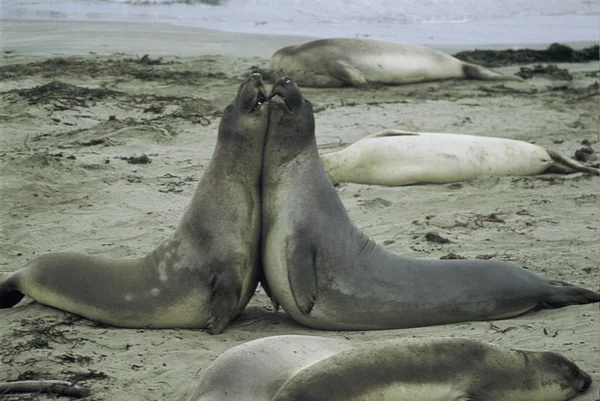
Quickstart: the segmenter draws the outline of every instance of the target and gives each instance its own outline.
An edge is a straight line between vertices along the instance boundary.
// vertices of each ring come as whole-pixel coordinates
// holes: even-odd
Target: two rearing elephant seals
[[[458,338],[446,339],[410,339],[357,344],[348,341],[322,337],[286,335],[258,339],[230,349],[220,356],[205,370],[198,386],[188,401],[394,401],[565,401],[587,390],[592,382],[590,376],[565,357],[555,353],[513,350],[478,341]]]
[[[513,317],[543,305],[559,307],[600,301],[600,294],[567,283],[547,280],[534,273],[513,264],[494,260],[450,260],[416,259],[393,254],[374,242],[352,223],[320,161],[315,136],[315,123],[311,104],[304,97],[292,79],[285,76],[275,84],[269,96],[269,123],[263,159],[262,206],[262,257],[266,279],[273,298],[297,322],[312,328],[338,330],[392,329]]]
[[[114,326],[136,328],[207,328],[212,333],[219,333],[245,308],[257,285],[259,270],[260,201],[261,158],[268,121],[268,111],[266,94],[260,75],[255,73],[241,84],[234,102],[225,109],[220,123],[217,143],[213,156],[179,225],[173,236],[141,259],[119,260],[73,253],[52,253],[34,259],[26,266],[0,281],[0,308],[7,308],[17,304],[26,294],[41,303]]]
[[[277,77],[284,75],[292,76],[300,86],[323,87],[360,86],[373,83],[394,85],[455,78],[468,78],[486,80],[522,80],[514,76],[505,76],[483,67],[463,62],[443,52],[422,46],[389,42],[371,39],[355,38],[338,38],[336,39],[322,39],[283,48],[273,54],[270,65],[271,71]]]

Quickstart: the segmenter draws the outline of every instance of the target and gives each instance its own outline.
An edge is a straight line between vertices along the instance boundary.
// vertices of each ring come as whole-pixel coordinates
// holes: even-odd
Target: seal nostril
[[[591,386],[592,380],[590,377],[588,377],[584,379],[580,392],[582,393],[587,391]]]

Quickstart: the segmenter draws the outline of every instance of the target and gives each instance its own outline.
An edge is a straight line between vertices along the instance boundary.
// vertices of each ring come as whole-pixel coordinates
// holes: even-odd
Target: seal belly
[[[282,307],[287,312],[294,316],[300,313],[294,300],[288,278],[288,270],[285,241],[292,233],[292,226],[285,221],[286,213],[282,213],[266,212],[267,208],[272,210],[277,210],[272,206],[269,208],[268,204],[276,204],[280,201],[270,201],[263,199],[265,210],[265,221],[269,221],[265,229],[266,235],[263,246],[263,260],[264,272],[271,291],[271,295]],[[270,195],[275,198],[274,194]]]

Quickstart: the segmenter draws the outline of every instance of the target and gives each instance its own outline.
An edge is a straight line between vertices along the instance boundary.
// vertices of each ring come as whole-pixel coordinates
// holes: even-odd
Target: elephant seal
[[[339,401],[362,400],[398,401],[405,400],[434,401],[445,400],[528,401],[564,401],[588,390],[591,384],[590,376],[565,357],[557,353],[514,350],[483,342],[462,338],[410,339],[355,344],[341,339],[310,336],[286,335],[258,339],[230,349],[216,359],[205,371],[197,387],[187,401]]]
[[[339,151],[321,155],[321,160],[328,175],[334,184],[342,182],[349,182],[361,184],[395,186],[425,183],[448,183],[469,180],[482,176],[523,176],[547,173],[566,173],[583,172],[600,176],[600,170],[585,166],[576,161],[533,144],[512,139],[445,133],[425,133],[396,130],[387,130],[366,137]]]
[[[268,121],[268,109],[265,89],[259,74],[253,74],[241,84],[234,102],[225,109],[220,123],[216,147],[211,160],[176,231],[171,237],[145,256],[138,259],[118,260],[73,253],[50,253],[37,258],[24,267],[0,281],[0,309],[16,305],[26,294],[42,304],[77,314],[92,320],[119,327],[138,328],[206,328],[213,334],[219,333],[243,310],[256,288],[259,274],[258,262],[260,255],[260,185],[263,147]]]
[[[344,206],[329,179],[319,159],[315,136],[315,124],[311,103],[304,98],[292,78],[284,77],[276,82],[269,96],[269,124],[263,157],[262,194],[262,258],[265,276],[273,298],[296,322],[312,328],[336,330],[392,329],[514,317],[540,306],[559,307],[600,301],[600,294],[563,282],[547,280],[532,272],[510,263],[493,260],[442,260],[409,258],[391,253],[373,241],[352,223]]]
[[[431,48],[415,45],[389,42],[371,39],[355,38],[334,38],[311,41],[306,43],[282,48],[272,55],[270,63],[271,72],[277,77],[284,75],[293,76],[299,86],[323,87],[362,86],[368,84],[380,84],[395,85],[456,78],[467,78],[485,80],[522,80],[515,76],[505,76],[483,67],[463,62],[447,54]]]

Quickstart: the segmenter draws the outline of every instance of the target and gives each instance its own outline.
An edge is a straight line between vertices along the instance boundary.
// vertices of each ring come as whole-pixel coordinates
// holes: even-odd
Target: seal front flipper
[[[217,265],[210,266],[213,274],[210,281],[211,287],[211,293],[210,300],[207,307],[207,329],[210,334],[220,334],[235,317],[236,310],[238,306],[242,289],[241,283],[235,272],[231,265],[234,264],[246,263],[245,258],[238,256],[227,260]]]
[[[334,60],[329,62],[327,68],[327,72],[334,78],[339,80],[343,83],[347,85],[354,86],[362,86],[368,84],[367,80],[362,73],[348,62],[343,60]]]
[[[293,298],[298,308],[302,314],[307,315],[312,311],[317,298],[316,252],[316,248],[312,244],[308,230],[302,229],[298,229],[293,236],[287,238],[286,250],[288,278]]]
[[[24,296],[25,295],[18,290],[15,282],[18,278],[17,273],[15,273],[5,278],[0,280],[0,309],[8,308],[12,307],[18,303],[23,299]]]

